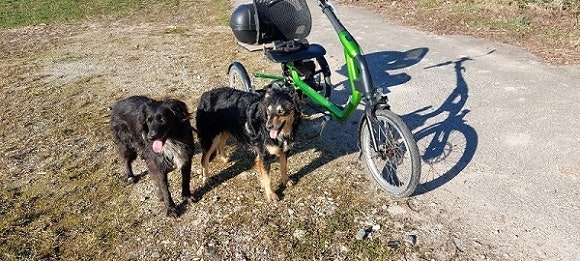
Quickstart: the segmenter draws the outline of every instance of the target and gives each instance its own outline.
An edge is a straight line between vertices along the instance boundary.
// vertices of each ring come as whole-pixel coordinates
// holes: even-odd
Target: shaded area
[[[464,118],[470,111],[464,107],[468,98],[468,85],[463,75],[466,70],[464,63],[475,60],[469,57],[463,57],[456,60],[448,61],[426,67],[425,69],[441,67],[452,65],[456,78],[456,84],[454,89],[438,108],[428,112],[433,106],[428,106],[402,116],[411,130],[416,130],[414,135],[420,150],[423,163],[421,182],[414,195],[426,193],[440,187],[454,178],[471,162],[478,146],[478,136],[476,130],[468,124]],[[439,116],[446,115],[444,119],[428,126],[423,126],[428,120]],[[494,53],[492,51],[484,55]]]
[[[378,88],[383,88],[383,93],[387,93],[389,92],[388,88],[407,83],[412,78],[409,74],[402,72],[403,73],[390,74],[389,71],[397,70],[413,66],[421,61],[429,51],[429,49],[424,47],[419,47],[404,51],[384,51],[369,53],[364,55],[366,60],[367,61],[374,85]],[[342,65],[341,67],[337,72],[348,79],[336,84],[349,87],[348,76],[346,65]]]
[[[389,74],[388,71],[397,70],[413,66],[421,61],[429,51],[429,49],[424,47],[416,48],[405,51],[387,51],[370,53],[365,55],[376,87],[382,87],[385,94],[389,92],[388,88],[391,87],[403,84],[411,80],[411,76],[406,73]]]

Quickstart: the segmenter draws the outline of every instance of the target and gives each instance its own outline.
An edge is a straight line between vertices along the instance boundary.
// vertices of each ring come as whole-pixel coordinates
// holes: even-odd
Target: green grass
[[[29,25],[48,24],[75,21],[92,17],[115,16],[119,16],[126,15],[136,10],[139,10],[155,4],[167,4],[175,6],[179,5],[180,0],[118,0],[120,1],[106,0],[80,1],[75,0],[4,0],[0,2],[0,28],[10,28]]]

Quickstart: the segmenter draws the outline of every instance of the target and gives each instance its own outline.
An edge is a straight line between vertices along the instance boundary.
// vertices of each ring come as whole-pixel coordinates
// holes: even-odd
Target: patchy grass
[[[250,71],[276,70],[279,66],[267,62],[260,52],[248,52],[237,46],[226,23],[231,8],[226,0],[152,2],[126,9],[103,8],[98,15],[89,17],[84,13],[64,19],[54,18],[42,25],[0,30],[0,120],[0,135],[3,145],[0,149],[0,254],[1,260],[78,259],[117,260],[202,259],[274,259],[400,259],[408,253],[420,252],[418,248],[402,245],[396,248],[385,247],[391,239],[402,240],[414,221],[390,216],[386,211],[390,205],[401,204],[375,188],[357,159],[355,142],[345,142],[344,132],[330,133],[323,138],[299,142],[295,154],[290,158],[292,178],[298,181],[296,186],[282,191],[284,199],[276,204],[266,203],[246,150],[230,147],[233,162],[226,164],[211,164],[212,186],[205,189],[200,201],[183,207],[184,214],[176,219],[167,218],[155,192],[156,188],[147,175],[136,185],[125,185],[108,130],[109,108],[118,99],[137,94],[159,98],[170,96],[184,100],[193,113],[201,92],[226,84],[226,68],[232,60],[242,60]],[[370,224],[380,224],[383,228],[362,241],[354,240],[356,233]],[[171,192],[179,202],[179,175],[170,175]],[[194,165],[194,190],[199,184],[199,168]],[[278,179],[278,164],[273,164],[274,182]],[[339,151],[335,147],[337,139],[346,144]],[[27,18],[25,24],[37,24],[39,20]],[[135,165],[136,172],[144,170],[143,163]],[[194,157],[194,162],[199,162],[199,151]]]
[[[338,2],[367,6],[394,20],[426,30],[446,34],[454,34],[471,35],[520,46],[548,62],[556,64],[580,64],[580,5],[580,1],[570,0],[502,0],[486,1],[480,0],[458,1],[414,1],[406,0],[392,2],[386,5],[383,1],[373,0],[338,0]]]
[[[0,28],[10,28],[18,26],[68,22],[84,19],[112,16],[117,18],[125,16],[135,12],[143,12],[143,10],[157,5],[174,7],[179,6],[180,0],[149,0],[145,1],[139,0],[125,0],[119,1],[101,0],[87,1],[65,0],[39,1],[35,0],[9,0],[0,2]],[[224,1],[215,1],[219,3]]]

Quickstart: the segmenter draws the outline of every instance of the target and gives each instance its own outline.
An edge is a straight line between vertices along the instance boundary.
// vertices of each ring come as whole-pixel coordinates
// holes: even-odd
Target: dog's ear
[[[269,98],[274,92],[274,88],[273,88],[272,84],[267,84],[269,85],[264,86],[263,90],[265,91],[264,96],[265,99]]]
[[[138,120],[141,125],[144,125],[146,121],[146,108],[147,104],[142,104],[139,109],[139,116]]]
[[[139,114],[138,121],[141,126],[141,128],[144,132],[148,132],[147,123],[146,125],[147,113],[147,109],[150,104],[149,102],[146,103],[141,105],[139,109]]]
[[[173,99],[167,99],[166,101],[169,105],[169,109],[171,110],[174,115],[182,121],[186,121],[190,119],[191,115],[188,110],[187,105],[183,102],[179,100]]]
[[[246,113],[247,120],[246,121],[245,128],[248,135],[252,141],[252,142],[258,139],[259,139],[261,130],[260,126],[264,124],[262,118],[263,120],[263,116],[261,116],[262,107],[261,103],[253,103],[248,109]]]

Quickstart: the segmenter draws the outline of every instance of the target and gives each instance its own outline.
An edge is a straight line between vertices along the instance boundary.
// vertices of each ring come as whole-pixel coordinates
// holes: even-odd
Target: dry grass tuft
[[[391,19],[407,25],[415,26],[422,29],[442,34],[472,35],[478,37],[520,46],[548,62],[555,64],[580,64],[580,2],[571,0],[556,0],[550,1],[536,0],[456,1],[411,1],[407,0],[388,2],[377,0],[336,0],[339,2],[370,7]]]

